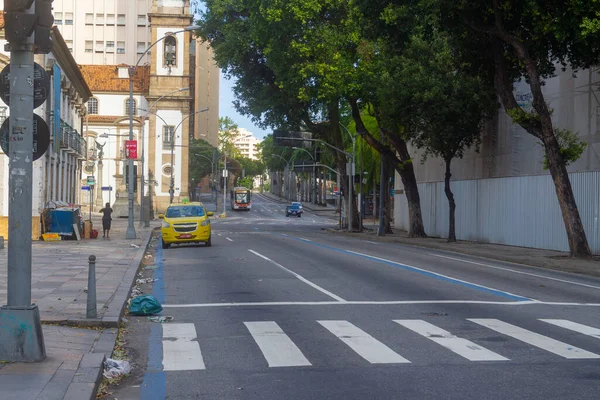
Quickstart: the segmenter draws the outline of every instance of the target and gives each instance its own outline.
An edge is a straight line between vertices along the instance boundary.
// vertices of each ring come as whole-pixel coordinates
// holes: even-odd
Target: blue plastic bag
[[[129,313],[133,315],[151,315],[155,314],[160,313],[163,309],[161,305],[155,297],[151,295],[142,295],[136,297],[132,299],[129,305]]]

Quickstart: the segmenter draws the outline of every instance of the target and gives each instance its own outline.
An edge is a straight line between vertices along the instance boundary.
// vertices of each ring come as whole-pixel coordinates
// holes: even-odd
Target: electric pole
[[[45,348],[38,306],[31,303],[32,255],[32,198],[33,162],[39,153],[34,147],[34,82],[36,78],[34,71],[34,53],[48,54],[52,47],[50,31],[54,21],[52,14],[51,0],[4,0],[6,48],[11,53],[10,68],[10,108],[9,127],[7,135],[9,164],[9,221],[7,305],[0,307],[0,360],[15,362],[39,362],[46,358]],[[37,126],[38,136],[41,126]],[[35,102],[38,107],[42,103]]]

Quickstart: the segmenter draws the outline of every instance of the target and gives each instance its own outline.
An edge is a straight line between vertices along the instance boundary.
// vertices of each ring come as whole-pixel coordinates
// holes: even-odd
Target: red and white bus
[[[231,210],[244,210],[251,211],[251,190],[244,187],[234,187],[231,191]]]

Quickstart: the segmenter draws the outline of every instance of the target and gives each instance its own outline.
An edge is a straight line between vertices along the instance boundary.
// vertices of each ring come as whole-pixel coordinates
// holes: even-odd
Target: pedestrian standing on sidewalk
[[[111,226],[112,217],[111,215],[113,211],[111,207],[110,208],[110,203],[106,203],[104,208],[99,211],[103,214],[102,218],[103,232],[103,238],[109,238],[109,233]]]

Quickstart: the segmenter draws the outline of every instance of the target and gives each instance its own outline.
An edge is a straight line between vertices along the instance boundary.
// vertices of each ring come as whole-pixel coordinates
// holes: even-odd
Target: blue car
[[[303,209],[301,203],[299,203],[295,202],[287,206],[286,211],[286,217],[294,216],[301,217],[303,212]]]

